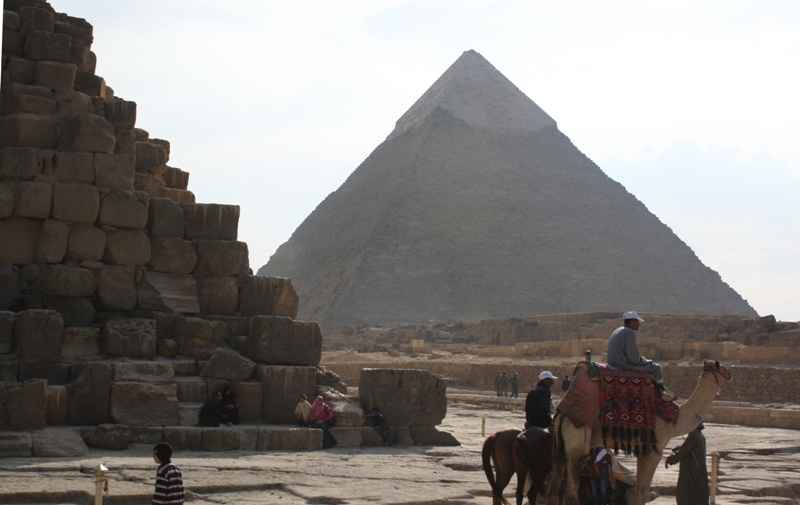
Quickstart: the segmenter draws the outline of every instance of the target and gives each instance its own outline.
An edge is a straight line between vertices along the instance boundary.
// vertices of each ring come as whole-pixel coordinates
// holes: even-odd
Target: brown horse
[[[531,428],[523,432],[518,429],[509,429],[501,431],[487,437],[483,444],[482,455],[483,467],[492,490],[493,505],[511,505],[502,494],[515,472],[517,476],[516,503],[522,505],[527,480],[529,484],[527,495],[531,504],[535,503],[536,495],[544,490],[544,482],[552,464],[552,436],[549,431],[538,428]]]

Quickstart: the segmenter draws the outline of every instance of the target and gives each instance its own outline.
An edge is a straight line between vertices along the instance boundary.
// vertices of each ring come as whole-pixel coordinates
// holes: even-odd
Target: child
[[[377,408],[373,407],[371,410],[371,414],[367,414],[365,417],[371,421],[374,426],[380,427],[383,440],[385,446],[391,446],[391,441],[389,435],[389,428],[388,424],[383,416]]]
[[[154,448],[153,460],[159,464],[152,503],[154,505],[182,505],[184,502],[185,494],[181,472],[171,461],[171,457],[173,450],[170,444],[166,443],[159,443]]]
[[[308,427],[309,423],[308,419],[311,409],[311,404],[307,402],[307,398],[305,394],[300,394],[299,401],[295,410],[295,415],[298,419],[298,425],[301,427]]]

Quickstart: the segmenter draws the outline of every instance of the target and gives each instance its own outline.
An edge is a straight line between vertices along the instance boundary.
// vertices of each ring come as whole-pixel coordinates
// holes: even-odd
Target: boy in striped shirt
[[[155,487],[155,491],[152,502],[153,505],[183,505],[185,494],[181,472],[171,461],[171,457],[173,450],[170,444],[166,443],[159,443],[153,448],[154,453],[153,457],[155,462],[159,464],[157,472]]]

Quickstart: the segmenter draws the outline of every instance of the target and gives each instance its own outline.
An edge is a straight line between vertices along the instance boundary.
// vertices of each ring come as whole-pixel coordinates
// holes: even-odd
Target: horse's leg
[[[646,457],[637,457],[637,468],[635,492],[635,505],[644,505],[646,498],[649,493],[654,473],[661,460],[661,453],[653,451]]]

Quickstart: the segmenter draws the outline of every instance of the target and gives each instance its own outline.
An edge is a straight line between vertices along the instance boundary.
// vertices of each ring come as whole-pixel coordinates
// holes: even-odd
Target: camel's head
[[[725,366],[721,365],[719,361],[706,360],[704,361],[703,370],[705,372],[710,372],[714,375],[717,382],[721,379],[725,381],[731,381],[732,377],[731,372]]]

